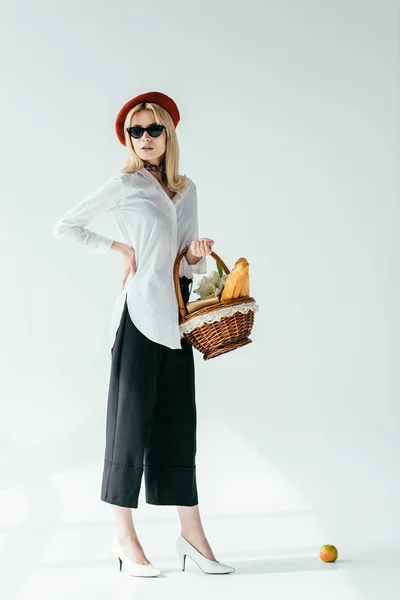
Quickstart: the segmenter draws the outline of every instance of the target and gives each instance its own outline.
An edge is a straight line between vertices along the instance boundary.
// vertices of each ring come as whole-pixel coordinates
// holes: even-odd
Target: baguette
[[[225,285],[223,291],[221,295],[221,302],[226,302],[230,300],[234,297],[239,297],[233,294],[238,294],[239,295],[242,284],[243,278],[246,278],[246,273],[248,269],[248,262],[244,257],[238,259],[235,264],[228,276],[226,280]]]
[[[225,302],[231,300],[235,286],[240,277],[240,273],[238,269],[232,270],[226,280],[224,288],[221,295],[221,302]]]
[[[247,297],[250,295],[249,282],[249,265],[248,261],[244,258],[239,258],[241,259],[238,259],[237,263],[243,263],[246,267],[245,271],[243,275],[242,285],[241,285],[238,298],[239,297]]]
[[[240,297],[249,297],[250,295],[249,277],[247,275],[247,277],[241,289]]]
[[[246,286],[246,284],[248,280],[248,265],[243,266],[243,272],[242,272],[239,280],[235,286],[232,296],[232,298],[237,298],[244,295],[244,290]]]

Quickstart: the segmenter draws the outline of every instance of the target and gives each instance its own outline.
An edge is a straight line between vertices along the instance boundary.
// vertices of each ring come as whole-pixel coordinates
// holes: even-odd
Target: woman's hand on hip
[[[124,265],[122,283],[122,289],[123,291],[126,281],[131,273],[133,277],[136,273],[136,257],[134,249],[130,246],[126,244],[118,242],[114,242],[116,250],[120,251],[124,259]]]

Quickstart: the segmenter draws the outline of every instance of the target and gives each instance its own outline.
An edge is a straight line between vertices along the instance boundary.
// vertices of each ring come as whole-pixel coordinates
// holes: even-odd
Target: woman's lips
[[[148,151],[154,149],[152,148],[142,148],[143,151]]]

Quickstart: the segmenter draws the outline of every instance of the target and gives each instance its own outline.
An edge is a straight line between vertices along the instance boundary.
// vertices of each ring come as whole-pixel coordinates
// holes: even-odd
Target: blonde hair
[[[167,185],[175,190],[181,191],[187,187],[189,180],[185,175],[181,176],[178,174],[179,158],[179,147],[175,127],[169,112],[157,104],[149,102],[144,102],[135,106],[127,113],[124,124],[124,130],[125,142],[127,150],[127,160],[125,165],[121,172],[125,173],[134,172],[144,167],[144,162],[135,151],[132,142],[131,137],[126,129],[131,126],[131,118],[133,114],[141,110],[147,109],[153,111],[155,123],[164,125],[166,129],[166,147],[163,161],[165,165],[165,176]]]

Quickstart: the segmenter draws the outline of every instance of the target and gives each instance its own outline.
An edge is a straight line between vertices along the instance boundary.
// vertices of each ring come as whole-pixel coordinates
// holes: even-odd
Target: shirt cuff
[[[206,256],[202,257],[197,263],[193,264],[189,264],[186,258],[186,256],[184,256],[182,260],[186,260],[185,261],[192,273],[193,274],[206,274],[207,272],[207,267]]]
[[[99,254],[103,254],[107,253],[111,251],[111,247],[114,241],[114,239],[109,238],[105,236],[98,236],[96,233],[96,240],[97,244],[83,248],[89,251]]]

